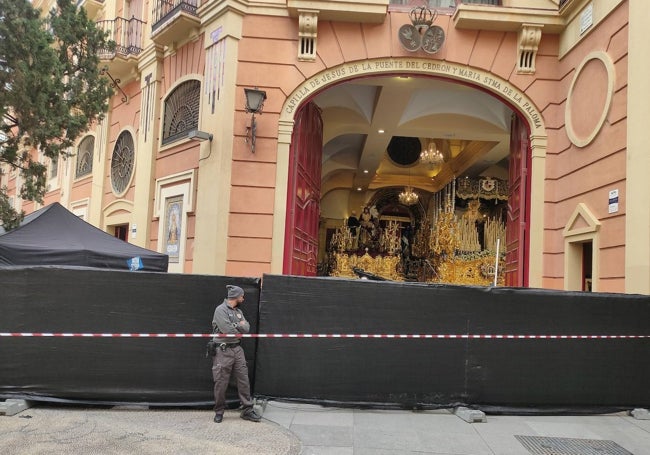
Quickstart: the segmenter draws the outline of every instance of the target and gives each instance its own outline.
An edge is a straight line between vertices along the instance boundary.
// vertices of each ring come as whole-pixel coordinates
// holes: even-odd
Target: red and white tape
[[[278,334],[272,333],[270,334],[221,334],[220,337],[237,338],[350,338],[373,339],[504,339],[509,340],[532,339],[642,339],[650,338],[650,335],[553,335],[543,334],[539,335],[519,334]],[[73,337],[96,338],[211,338],[216,334],[188,333],[59,333],[37,332],[0,332],[0,337]]]

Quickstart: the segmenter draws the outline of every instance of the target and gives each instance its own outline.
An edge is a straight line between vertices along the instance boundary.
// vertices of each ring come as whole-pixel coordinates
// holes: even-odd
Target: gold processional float
[[[481,213],[481,199],[507,200],[507,182],[492,178],[459,179],[457,192],[455,180],[433,196],[430,209],[413,234],[411,243],[406,239],[399,221],[387,220],[380,225],[381,217],[373,207],[364,208],[358,228],[350,227],[345,222],[333,235],[329,244],[329,276],[354,278],[369,276],[388,280],[488,286],[504,284],[505,240],[505,225],[501,215],[487,217]],[[459,216],[456,212],[456,197],[467,200],[467,209]],[[483,242],[478,241],[481,233]]]

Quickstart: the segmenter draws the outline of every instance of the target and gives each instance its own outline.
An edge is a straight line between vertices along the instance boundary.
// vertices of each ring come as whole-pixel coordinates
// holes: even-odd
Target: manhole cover
[[[606,440],[577,439],[567,438],[530,436],[514,435],[517,439],[531,454],[540,455],[633,455],[633,454],[612,441]]]

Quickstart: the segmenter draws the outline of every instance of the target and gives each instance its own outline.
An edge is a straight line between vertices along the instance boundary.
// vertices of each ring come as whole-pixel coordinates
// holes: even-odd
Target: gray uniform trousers
[[[226,347],[224,351],[218,347],[217,352],[213,359],[212,373],[214,382],[214,392],[215,404],[214,409],[216,414],[223,414],[226,407],[225,398],[231,374],[235,377],[239,398],[241,403],[244,408],[250,408],[254,405],[251,398],[248,371],[243,348],[240,345],[235,347]]]

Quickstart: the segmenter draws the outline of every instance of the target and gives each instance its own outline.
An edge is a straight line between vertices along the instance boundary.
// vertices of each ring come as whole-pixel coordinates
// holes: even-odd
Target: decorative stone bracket
[[[537,24],[530,24],[526,23],[521,26],[518,35],[518,48],[517,71],[520,74],[534,74],[536,70],[535,67],[535,60],[542,34],[543,25]]]
[[[315,10],[299,10],[299,37],[298,60],[303,61],[315,61],[316,55],[317,36],[318,14],[319,12]]]

